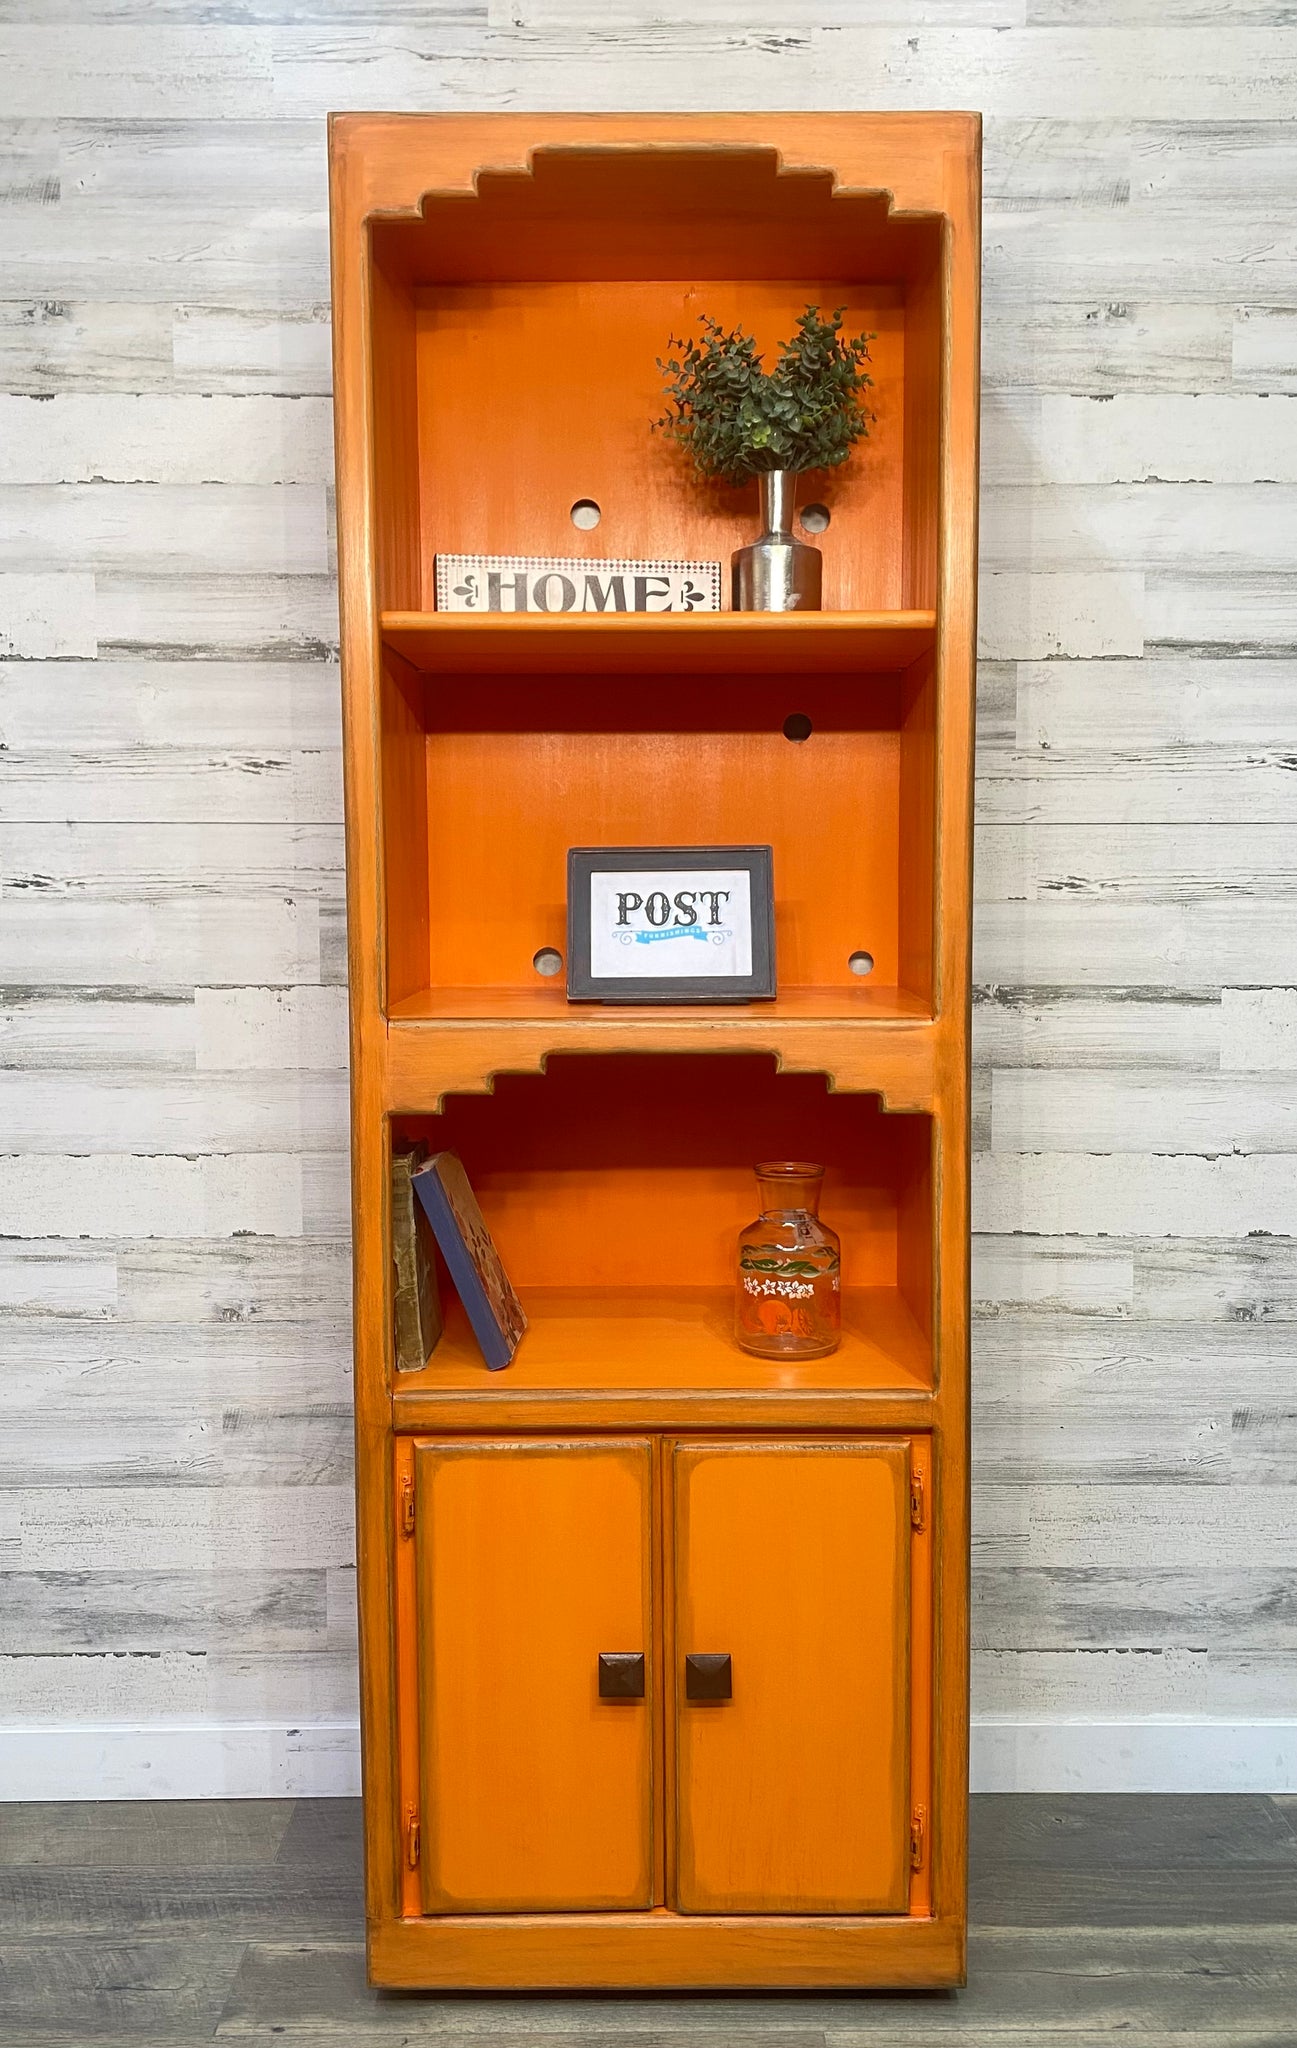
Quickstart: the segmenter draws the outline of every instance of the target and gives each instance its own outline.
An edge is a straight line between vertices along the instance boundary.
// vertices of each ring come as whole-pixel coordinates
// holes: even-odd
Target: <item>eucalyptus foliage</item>
[[[771,371],[764,368],[752,336],[737,328],[728,333],[712,316],[700,315],[701,338],[668,341],[669,357],[658,360],[670,406],[653,425],[688,451],[700,473],[735,485],[770,470],[802,471],[840,466],[873,419],[862,399],[872,380],[865,368],[871,335],[844,336],[842,307],[825,320],[817,306],[807,306]]]

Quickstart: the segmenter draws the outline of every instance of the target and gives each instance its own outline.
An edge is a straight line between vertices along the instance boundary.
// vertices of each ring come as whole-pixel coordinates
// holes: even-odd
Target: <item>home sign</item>
[[[715,612],[720,610],[721,570],[720,562],[616,559],[591,559],[439,554],[435,558],[436,607],[440,611],[477,613],[666,613]]]

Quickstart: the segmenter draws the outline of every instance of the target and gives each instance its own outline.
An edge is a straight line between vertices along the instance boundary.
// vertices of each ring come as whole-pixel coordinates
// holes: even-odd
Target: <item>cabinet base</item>
[[[385,1923],[371,1929],[369,1951],[370,1982],[388,1988],[454,1990],[832,1989],[857,1990],[956,1988],[965,1982],[965,1929],[953,1920],[763,1917],[697,1918],[658,1911],[636,1914],[461,1916]]]

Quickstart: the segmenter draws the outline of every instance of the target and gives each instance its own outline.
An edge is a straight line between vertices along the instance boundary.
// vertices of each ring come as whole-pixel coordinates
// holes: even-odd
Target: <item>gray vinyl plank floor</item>
[[[1297,1801],[1254,1797],[1010,1797],[972,1802],[970,1984],[964,1993],[860,1996],[429,1996],[377,1993],[365,1985],[359,1808],[351,1801],[0,1805],[0,2048],[191,2048],[202,2041],[276,2048],[394,2048],[422,2042],[455,2048],[926,2048],[1115,2048],[1120,2039],[1149,2048],[1297,2048]]]

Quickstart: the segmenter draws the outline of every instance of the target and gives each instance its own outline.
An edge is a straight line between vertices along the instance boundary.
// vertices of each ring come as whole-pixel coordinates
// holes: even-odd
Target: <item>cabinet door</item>
[[[783,1443],[678,1447],[675,1452],[675,1668],[677,1904],[685,1912],[865,1913],[906,1911],[909,1879],[909,1458],[908,1443]],[[710,1660],[690,1672],[689,1657]]]
[[[425,1443],[415,1452],[423,1885],[427,1911],[644,1907],[651,1901],[652,1722],[651,1462],[647,1443],[509,1443]],[[622,1686],[621,1697],[601,1697],[601,1653],[623,1660],[602,1683]],[[635,1654],[644,1656],[644,1697],[635,1694]]]

